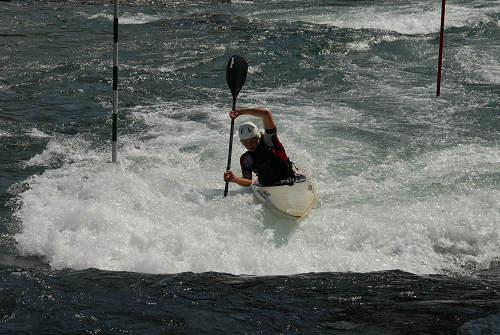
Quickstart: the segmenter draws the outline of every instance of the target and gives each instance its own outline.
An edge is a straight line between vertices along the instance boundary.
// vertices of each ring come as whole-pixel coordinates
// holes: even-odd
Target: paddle
[[[237,55],[233,55],[229,60],[226,71],[226,78],[227,82],[232,94],[233,99],[233,103],[232,110],[236,110],[236,100],[239,93],[246,79],[248,69],[248,65],[246,60],[242,57]],[[232,145],[233,141],[234,123],[234,119],[231,119],[230,142],[229,140],[229,144],[227,170],[230,170],[231,164]],[[225,182],[224,198],[228,193],[228,187],[229,181]]]

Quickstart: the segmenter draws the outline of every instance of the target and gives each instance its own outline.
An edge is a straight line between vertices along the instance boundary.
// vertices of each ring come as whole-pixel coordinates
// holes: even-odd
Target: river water
[[[500,334],[499,294],[500,252],[500,3],[486,0],[454,1],[447,4],[441,97],[436,96],[441,1],[389,1],[138,1],[120,2],[118,163],[111,163],[112,58],[112,3],[97,1],[0,1],[0,292],[0,332],[8,334],[102,333],[106,334],[217,333],[462,334]],[[227,161],[232,97],[224,76],[227,62],[234,53],[244,56],[250,67],[236,106],[269,108],[291,161],[314,178],[318,193],[312,211],[299,221],[278,216],[253,198],[250,191],[231,183],[228,197],[224,198],[222,177]],[[236,138],[232,158],[234,172],[240,175],[239,156],[245,151]],[[262,123],[247,116],[236,119],[236,124],[249,120]]]

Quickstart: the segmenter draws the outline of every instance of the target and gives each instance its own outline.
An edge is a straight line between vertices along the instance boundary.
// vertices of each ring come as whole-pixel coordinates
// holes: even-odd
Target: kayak
[[[307,214],[311,208],[316,198],[316,192],[314,184],[310,178],[301,171],[297,171],[294,179],[283,181],[283,184],[268,186],[264,186],[259,183],[257,178],[254,178],[251,188],[255,197],[264,204],[277,211],[288,216],[299,218]]]

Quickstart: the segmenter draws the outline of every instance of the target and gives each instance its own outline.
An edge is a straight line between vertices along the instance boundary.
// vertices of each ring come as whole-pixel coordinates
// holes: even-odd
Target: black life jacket
[[[294,177],[291,160],[284,161],[275,155],[271,147],[265,144],[262,139],[254,152],[248,152],[253,161],[253,165],[252,169],[258,176],[258,180],[260,184],[267,186],[279,184],[283,181]]]

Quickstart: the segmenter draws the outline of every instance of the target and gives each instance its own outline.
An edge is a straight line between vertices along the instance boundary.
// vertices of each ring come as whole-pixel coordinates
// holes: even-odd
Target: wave
[[[23,254],[44,256],[53,268],[95,268],[153,273],[166,273],[215,271],[239,274],[286,274],[331,271],[369,271],[399,269],[415,273],[436,273],[445,269],[458,271],[469,262],[483,263],[499,257],[497,246],[499,242],[494,225],[499,220],[495,205],[500,201],[500,192],[490,185],[496,181],[490,167],[500,162],[498,150],[474,144],[426,154],[411,161],[392,160],[382,164],[372,164],[367,171],[351,176],[342,176],[331,170],[343,156],[353,155],[353,143],[343,142],[338,145],[340,152],[332,153],[322,147],[317,137],[313,146],[305,148],[302,139],[297,143],[291,137],[283,136],[289,150],[306,158],[306,170],[314,171],[320,195],[311,213],[300,222],[278,217],[253,199],[249,192],[231,185],[229,198],[223,198],[222,171],[227,152],[227,137],[206,125],[223,122],[223,117],[214,106],[197,106],[216,119],[199,121],[177,116],[181,108],[188,115],[193,109],[169,103],[155,105],[133,108],[133,119],[148,126],[141,133],[122,137],[119,164],[110,166],[108,157],[81,139],[51,138],[45,151],[31,159],[29,164],[52,165],[55,158],[59,166],[28,179],[29,189],[19,194],[21,205],[15,214],[24,228],[15,237]],[[357,147],[361,160],[368,148]],[[307,126],[297,133],[307,133]],[[476,171],[476,175],[469,175],[468,171]]]
[[[141,13],[136,13],[134,14],[120,14],[119,19],[119,23],[126,25],[145,24],[161,20],[164,18],[159,15],[152,15]],[[102,13],[98,13],[87,18],[90,20],[101,19],[105,19],[109,21],[113,21],[113,15]]]
[[[419,3],[410,5],[392,4],[385,4],[365,6],[334,6],[325,8],[287,9],[260,12],[255,17],[264,17],[269,16],[275,20],[302,21],[310,23],[353,29],[371,29],[396,32],[403,34],[430,34],[440,31],[441,9],[439,4]],[[474,6],[463,6],[448,4],[446,10],[445,28],[472,26],[481,23],[498,23],[493,16],[500,8],[496,7],[475,8]]]

